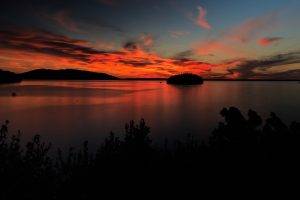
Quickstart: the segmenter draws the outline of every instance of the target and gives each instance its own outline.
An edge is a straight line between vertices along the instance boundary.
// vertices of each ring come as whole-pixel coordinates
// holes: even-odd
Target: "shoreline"
[[[24,79],[20,81],[16,82],[0,82],[0,85],[9,84],[15,84],[20,83],[24,81],[165,81],[168,79],[166,78],[121,78],[119,79]],[[280,80],[274,79],[202,79],[205,81],[211,81],[230,82],[299,82],[300,84],[300,79],[291,80],[287,79]]]

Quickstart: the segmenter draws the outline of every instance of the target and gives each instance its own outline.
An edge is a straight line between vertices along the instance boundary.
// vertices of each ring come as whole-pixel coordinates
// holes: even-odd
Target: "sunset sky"
[[[108,73],[120,77],[167,77],[174,74],[186,72],[195,73],[207,78],[230,78],[295,79],[300,77],[300,0],[295,0],[1,0],[0,13],[0,69],[21,72],[39,68],[59,69],[70,68]]]

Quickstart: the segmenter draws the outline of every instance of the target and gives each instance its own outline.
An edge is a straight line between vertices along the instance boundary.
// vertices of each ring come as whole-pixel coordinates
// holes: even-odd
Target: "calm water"
[[[144,117],[151,128],[153,138],[159,140],[166,137],[173,138],[183,138],[188,132],[203,138],[207,137],[220,120],[219,111],[225,106],[237,106],[245,113],[250,108],[258,111],[263,117],[267,117],[270,111],[274,111],[286,122],[293,120],[300,120],[300,84],[296,82],[221,82],[207,81],[204,85],[183,87],[171,86],[159,81],[92,81],[88,82],[74,81],[61,81],[57,82],[45,81],[25,81],[20,84],[0,86],[0,120],[3,121],[7,119],[11,120],[10,129],[14,131],[22,130],[24,138],[29,139],[34,134],[39,134],[59,145],[65,144],[76,146],[82,141],[87,139],[93,144],[99,143],[110,131],[120,133],[123,129],[126,122],[132,119],[137,120]],[[11,92],[16,92],[18,96],[12,97]]]

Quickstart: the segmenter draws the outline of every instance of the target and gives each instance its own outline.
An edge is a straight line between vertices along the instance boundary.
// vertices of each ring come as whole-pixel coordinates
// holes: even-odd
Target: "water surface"
[[[0,85],[0,121],[8,119],[11,121],[10,127],[14,132],[20,129],[24,138],[29,139],[34,134],[39,134],[58,145],[70,145],[75,146],[84,140],[88,140],[93,144],[98,144],[111,131],[119,133],[124,129],[124,124],[131,119],[138,120],[143,117],[151,128],[152,138],[159,140],[165,138],[183,138],[187,133],[191,133],[200,138],[206,138],[221,119],[219,112],[223,107],[234,106],[240,108],[245,114],[250,108],[259,112],[263,117],[267,117],[272,110],[286,122],[300,119],[300,84],[296,82],[241,82],[207,81],[202,85],[190,86],[172,86],[160,81],[25,81],[19,84]],[[11,97],[12,92],[16,93],[18,97]]]

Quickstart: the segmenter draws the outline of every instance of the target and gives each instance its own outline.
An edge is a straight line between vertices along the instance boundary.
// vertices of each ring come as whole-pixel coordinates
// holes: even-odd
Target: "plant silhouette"
[[[201,172],[202,182],[207,175],[210,179],[227,174],[232,178],[234,173],[239,174],[261,174],[267,171],[277,170],[275,174],[284,169],[291,172],[299,167],[298,160],[300,149],[300,123],[292,122],[290,126],[285,125],[276,114],[271,113],[269,118],[264,121],[255,111],[249,110],[246,117],[235,107],[223,108],[220,113],[224,119],[213,131],[207,141],[196,140],[190,133],[184,141],[177,141],[173,143],[168,140],[161,146],[155,145],[150,138],[150,129],[143,118],[138,124],[132,121],[125,125],[125,131],[122,137],[118,137],[112,131],[95,152],[89,152],[88,142],[84,141],[82,147],[78,149],[71,148],[67,151],[57,150],[56,155],[51,155],[52,143],[43,142],[39,135],[34,136],[25,146],[21,145],[21,132],[14,135],[9,134],[9,121],[5,121],[0,130],[0,165],[1,199],[91,199],[109,193],[110,189],[117,192],[117,188],[129,188],[133,189],[129,182],[135,180],[136,185],[142,186],[144,182],[155,180],[158,185],[158,177],[163,178],[163,182],[174,180],[178,182],[180,176],[193,177]]]

